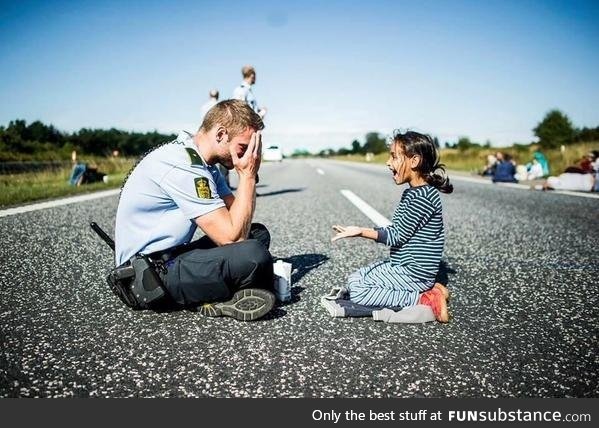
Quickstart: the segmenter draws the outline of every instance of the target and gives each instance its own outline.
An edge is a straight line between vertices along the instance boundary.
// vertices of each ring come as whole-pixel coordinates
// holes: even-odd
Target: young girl
[[[409,187],[404,192],[393,216],[393,223],[386,227],[372,229],[353,226],[332,226],[337,233],[333,241],[343,238],[360,237],[371,239],[390,246],[390,260],[376,262],[360,269],[348,278],[347,291],[351,301],[360,305],[375,307],[404,307],[420,304],[431,306],[436,319],[441,322],[447,322],[449,318],[446,303],[448,292],[444,286],[435,282],[444,245],[444,232],[441,201],[439,192],[451,193],[453,188],[439,163],[439,156],[433,141],[429,136],[413,132],[400,133],[396,131],[390,149],[390,155],[386,164],[392,172],[394,181],[398,185],[408,183]]]

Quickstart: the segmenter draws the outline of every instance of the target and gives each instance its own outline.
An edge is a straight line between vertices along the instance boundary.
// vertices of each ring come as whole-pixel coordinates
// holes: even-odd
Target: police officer
[[[251,223],[255,207],[256,186],[261,157],[261,139],[262,119],[244,101],[228,100],[216,104],[206,115],[196,135],[181,133],[175,141],[161,146],[146,155],[135,167],[124,184],[117,212],[115,232],[115,250],[117,267],[121,265],[137,254],[148,255],[150,259],[162,261],[161,277],[168,294],[179,305],[198,308],[201,313],[210,316],[229,316],[242,320],[254,320],[267,314],[274,305],[274,295],[268,290],[272,289],[273,277],[272,257],[268,251],[270,236],[265,226]],[[216,162],[237,171],[239,176],[237,195],[233,195],[216,166]],[[190,242],[198,226],[206,235],[197,241]]]
[[[250,65],[245,65],[242,69],[243,82],[237,87],[234,90],[232,98],[235,99],[245,101],[262,119],[266,114],[266,108],[259,108],[257,102],[252,90],[252,85],[254,85],[256,81],[256,70]]]

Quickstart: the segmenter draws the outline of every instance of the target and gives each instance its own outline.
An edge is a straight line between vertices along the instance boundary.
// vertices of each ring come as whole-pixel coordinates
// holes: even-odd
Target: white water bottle
[[[278,301],[283,302],[287,302],[291,300],[291,275],[292,265],[281,260],[277,260],[277,262],[273,264],[274,280],[274,285],[276,297]]]

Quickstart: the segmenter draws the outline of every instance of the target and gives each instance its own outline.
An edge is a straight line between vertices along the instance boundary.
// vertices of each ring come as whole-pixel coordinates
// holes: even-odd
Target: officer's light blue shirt
[[[122,191],[117,212],[115,232],[115,257],[117,266],[124,263],[137,253],[147,254],[190,242],[197,227],[194,219],[226,205],[222,198],[232,193],[216,166],[207,165],[198,152],[191,134],[182,131],[176,140],[149,153],[135,168],[129,177]]]

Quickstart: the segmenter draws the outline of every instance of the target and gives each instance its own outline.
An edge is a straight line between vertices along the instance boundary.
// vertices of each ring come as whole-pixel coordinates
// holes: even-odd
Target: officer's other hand
[[[260,130],[251,135],[249,143],[243,155],[239,158],[235,147],[231,146],[230,149],[232,160],[234,167],[240,176],[255,178],[257,175],[261,161],[261,157],[262,143]]]

